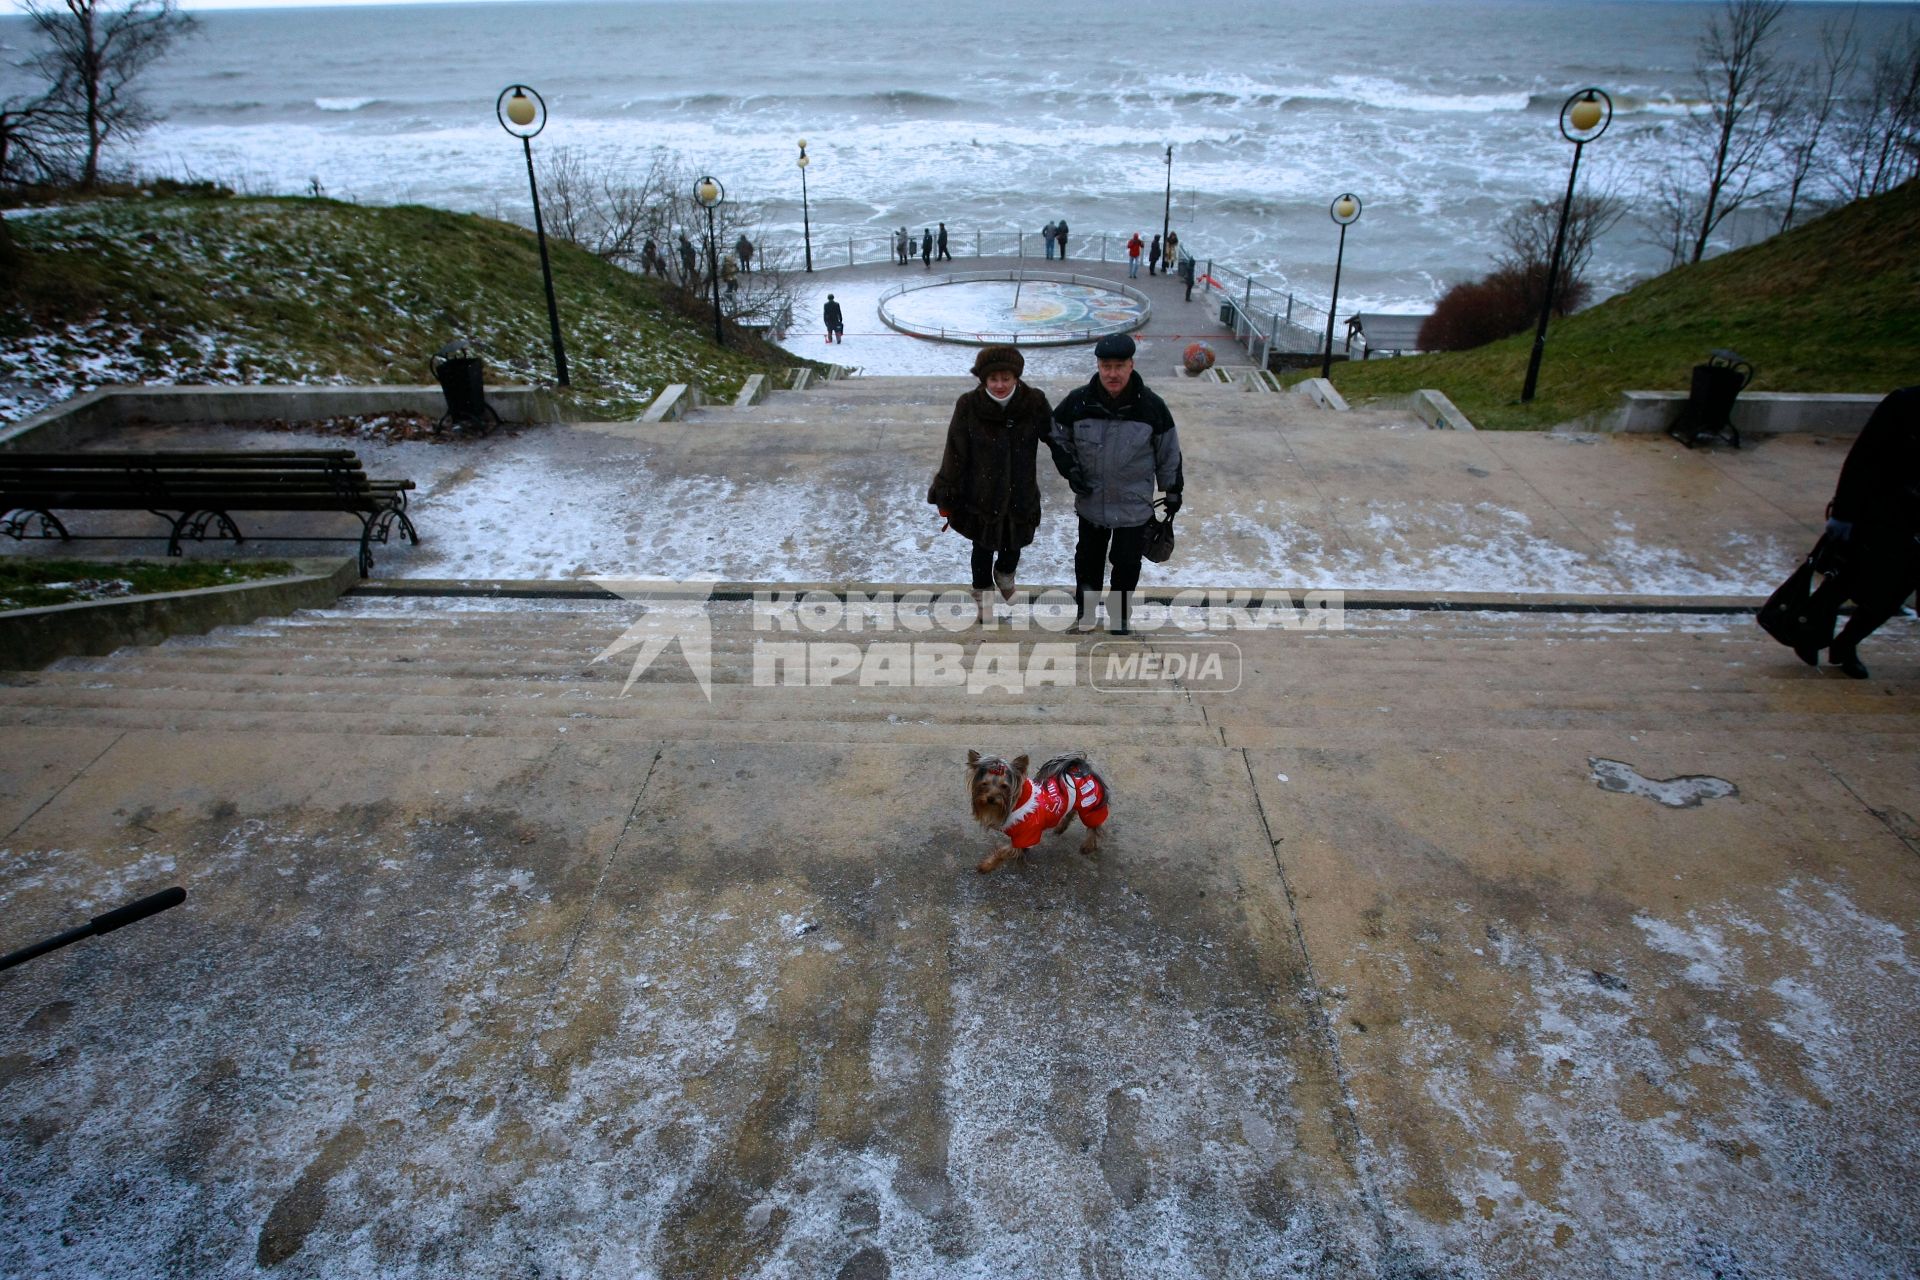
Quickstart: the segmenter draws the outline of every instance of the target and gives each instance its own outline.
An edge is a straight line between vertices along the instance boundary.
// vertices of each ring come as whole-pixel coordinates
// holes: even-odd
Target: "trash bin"
[[[436,425],[436,430],[447,426],[488,428],[501,422],[499,416],[486,402],[484,396],[485,364],[466,339],[456,339],[431,357],[430,367],[445,396],[448,411]]]
[[[1690,393],[1669,433],[1689,448],[1723,439],[1736,449],[1740,447],[1740,434],[1731,421],[1731,411],[1739,394],[1754,376],[1753,367],[1736,352],[1726,349],[1714,349],[1707,363],[1694,366],[1691,373]]]
[[[1230,329],[1234,328],[1234,319],[1236,304],[1229,299],[1221,301],[1218,318],[1220,324]]]

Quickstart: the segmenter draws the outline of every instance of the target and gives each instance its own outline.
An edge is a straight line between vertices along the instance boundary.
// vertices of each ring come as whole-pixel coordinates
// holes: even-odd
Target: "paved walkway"
[[[817,269],[804,283],[795,307],[799,319],[785,344],[799,355],[855,366],[868,375],[947,375],[964,372],[973,358],[974,347],[906,336],[888,328],[878,317],[879,295],[896,284],[944,274],[986,270],[1061,271],[1122,281],[1148,295],[1154,309],[1148,323],[1136,332],[1142,367],[1172,367],[1188,344],[1202,340],[1213,347],[1220,364],[1247,364],[1247,353],[1219,321],[1219,296],[1197,285],[1190,302],[1178,277],[1150,276],[1143,266],[1137,278],[1129,278],[1124,263],[1076,257],[1065,261],[1006,257],[960,257],[925,269],[917,257],[909,267],[886,264]],[[1025,350],[1030,375],[1052,376],[1089,365],[1086,346],[1029,349]],[[823,342],[823,327],[816,323],[828,292],[841,304],[847,325],[846,341],[831,348]]]

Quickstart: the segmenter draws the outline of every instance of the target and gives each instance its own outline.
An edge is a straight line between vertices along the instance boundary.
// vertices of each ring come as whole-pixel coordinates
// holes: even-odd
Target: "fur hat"
[[[1124,333],[1108,335],[1099,340],[1094,349],[1095,360],[1116,360],[1131,359],[1135,356],[1136,344],[1131,336]]]
[[[985,347],[978,354],[970,372],[983,381],[993,372],[1002,371],[1012,372],[1017,379],[1024,371],[1024,357],[1016,347],[1002,345]]]

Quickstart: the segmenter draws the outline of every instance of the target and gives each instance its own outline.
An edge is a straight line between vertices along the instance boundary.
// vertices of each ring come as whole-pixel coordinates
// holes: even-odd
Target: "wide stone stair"
[[[1869,735],[1908,751],[1919,726],[1894,678],[1858,683],[1804,668],[1742,617],[1638,617],[1348,610],[1341,629],[1223,629],[1200,634],[1169,626],[1127,639],[1035,629],[777,630],[745,600],[706,605],[711,637],[710,698],[675,641],[628,685],[637,646],[609,652],[644,611],[624,600],[490,600],[360,597],[337,607],[0,676],[0,724],[221,732],[505,736],[588,739],[1007,746],[1047,752],[1073,747],[1232,748],[1547,737],[1571,732],[1724,734]],[[1228,659],[1227,680],[1166,679],[1117,687],[1127,656],[1187,654],[1198,639]],[[1919,643],[1907,628],[1891,628],[1875,647],[1890,672],[1911,670]],[[912,649],[939,650],[949,684],[913,676]],[[1022,690],[1019,673],[1033,673],[1036,649],[1054,659],[1044,682]]]

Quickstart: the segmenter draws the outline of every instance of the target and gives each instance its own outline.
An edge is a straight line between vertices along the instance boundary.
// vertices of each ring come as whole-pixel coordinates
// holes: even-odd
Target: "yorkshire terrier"
[[[1090,859],[1098,856],[1101,828],[1109,816],[1110,788],[1083,753],[1070,753],[1053,757],[1041,765],[1031,778],[1027,778],[1028,756],[1023,754],[1010,761],[969,749],[967,760],[970,798],[975,821],[1006,840],[976,865],[979,874],[990,874],[1009,858],[1021,857],[1048,832],[1063,832],[1077,814],[1087,830],[1079,852]]]

